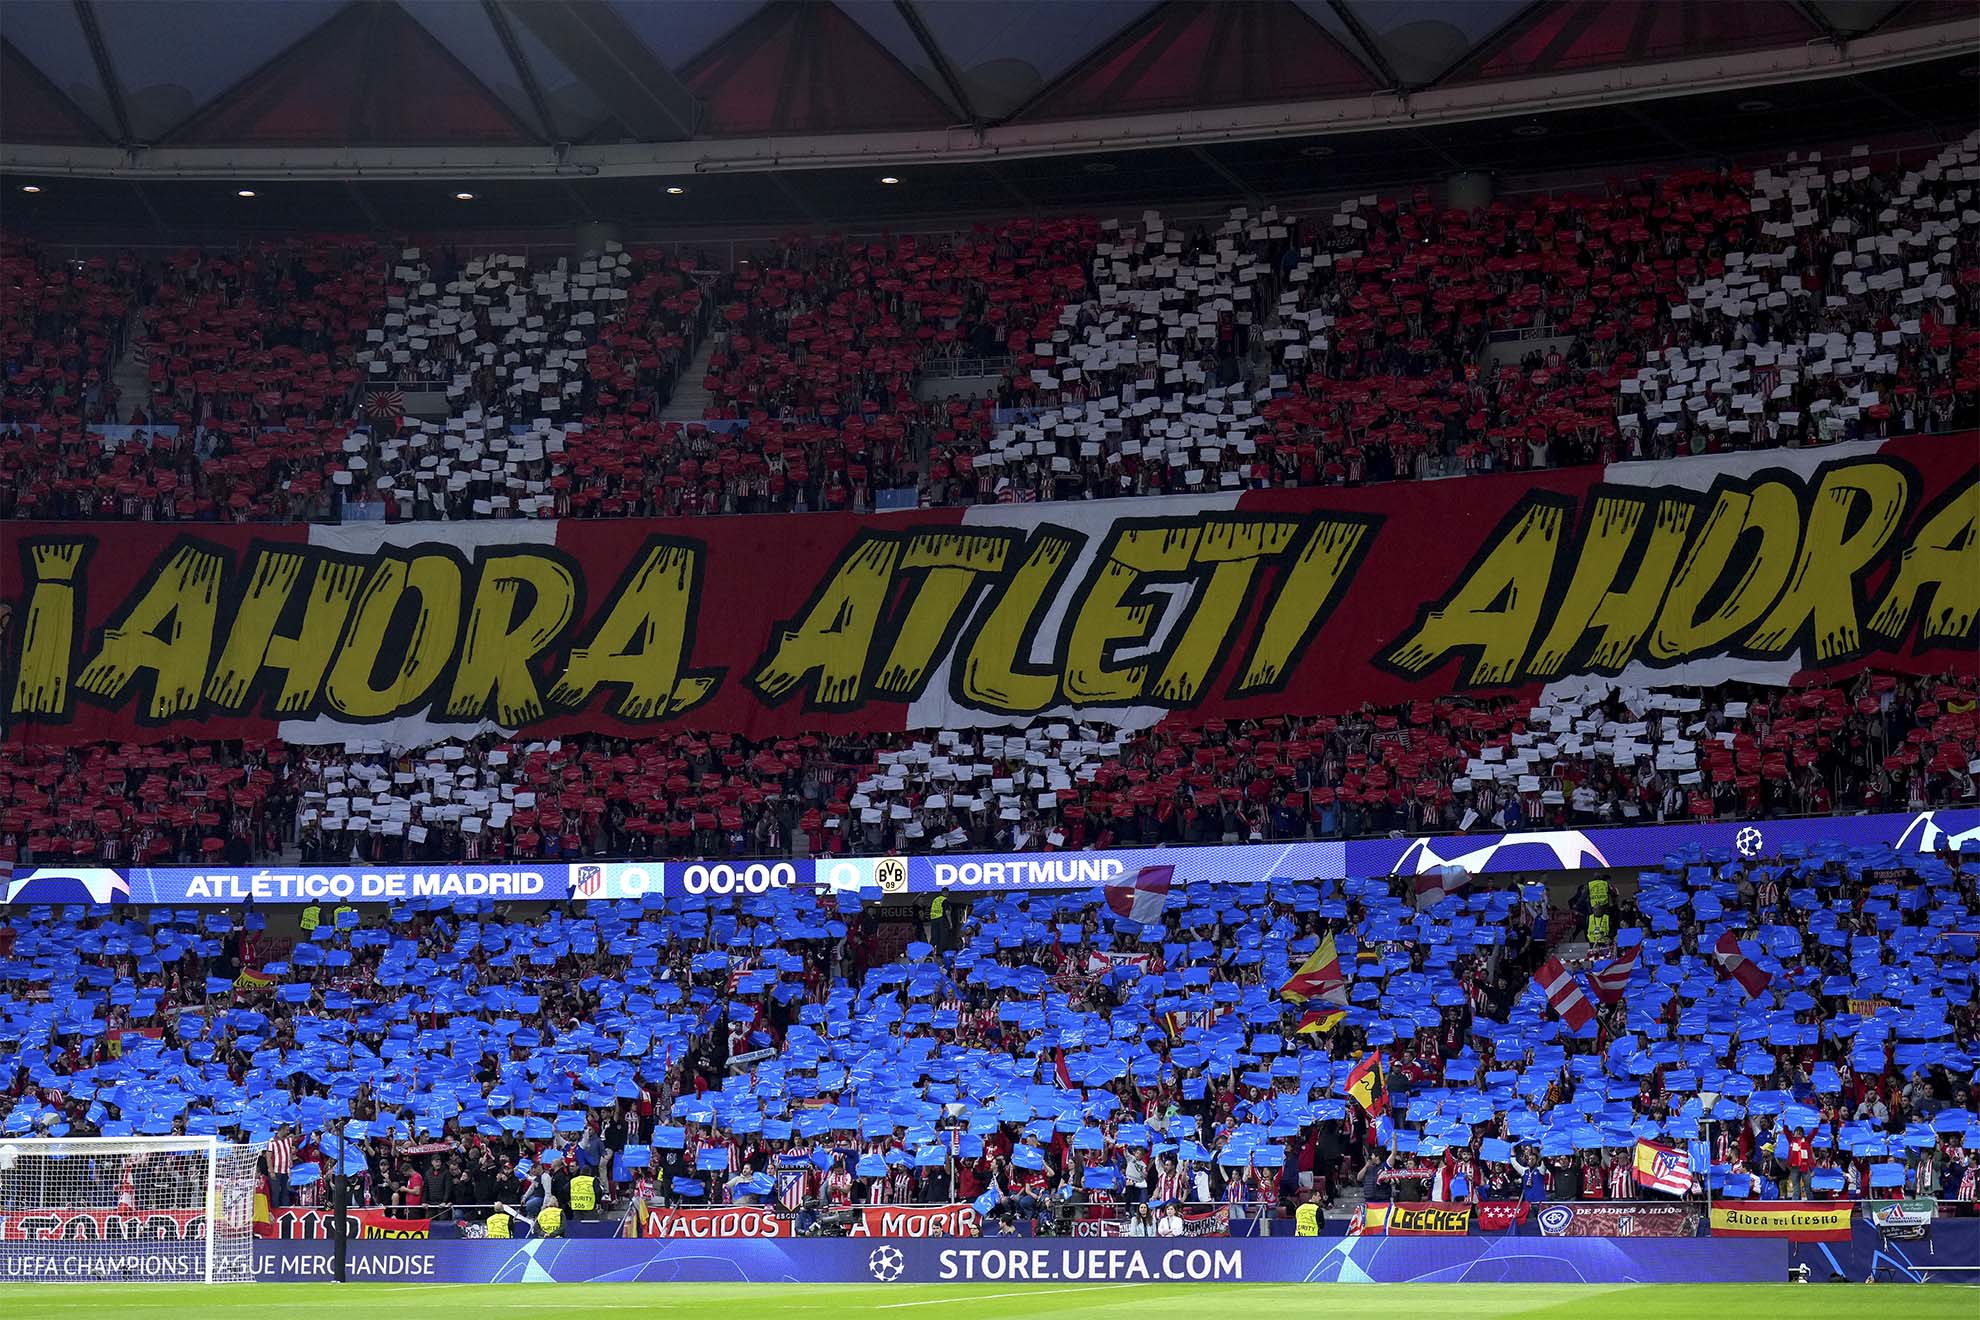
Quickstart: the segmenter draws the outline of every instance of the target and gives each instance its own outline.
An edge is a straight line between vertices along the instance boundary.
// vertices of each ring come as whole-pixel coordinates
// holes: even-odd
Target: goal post
[[[0,1136],[0,1287],[9,1282],[249,1282],[254,1278],[255,1196],[261,1147],[225,1143],[212,1136],[172,1136],[36,1139]]]

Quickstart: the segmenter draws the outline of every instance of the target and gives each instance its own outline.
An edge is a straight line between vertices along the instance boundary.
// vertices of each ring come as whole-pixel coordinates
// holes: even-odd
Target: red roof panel
[[[705,103],[704,129],[715,136],[897,130],[946,127],[955,117],[927,87],[836,5],[778,0],[761,9],[682,69],[682,82]]]
[[[76,105],[67,97],[9,42],[0,41],[0,123],[5,124],[7,139],[11,142],[54,145],[108,145],[108,140]]]
[[[1510,30],[1472,53],[1448,81],[1456,83],[1578,72],[1639,62],[1666,60],[1800,44],[1821,34],[1814,23],[1795,5],[1784,0],[1569,0],[1565,3],[1540,4]]]
[[[354,4],[262,67],[170,135],[168,140],[188,145],[335,146],[510,145],[537,139],[447,48],[397,4]]]
[[[1191,108],[1312,99],[1377,91],[1381,84],[1336,39],[1289,0],[1227,0],[1223,3],[1176,0],[1163,5],[1050,85],[1015,117],[1028,120],[1142,113]]]

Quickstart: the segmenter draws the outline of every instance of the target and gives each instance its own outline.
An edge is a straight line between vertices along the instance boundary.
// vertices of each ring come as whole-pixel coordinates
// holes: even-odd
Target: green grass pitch
[[[1776,1320],[1853,1320],[1882,1313],[1886,1320],[1970,1320],[1980,1313],[1980,1289],[1953,1286],[1775,1285],[1303,1285],[1299,1284],[895,1285],[692,1285],[636,1284],[463,1285],[377,1284],[268,1284],[222,1287],[191,1285],[11,1285],[0,1291],[0,1314],[50,1320],[177,1320],[196,1315],[222,1320],[423,1320],[442,1313],[465,1317],[508,1314],[533,1320],[596,1320],[607,1312],[689,1317],[732,1315],[737,1320],[830,1320],[842,1316],[1000,1320],[1018,1317],[1101,1317],[1105,1320],[1326,1320],[1408,1320],[1445,1316],[1458,1320]]]

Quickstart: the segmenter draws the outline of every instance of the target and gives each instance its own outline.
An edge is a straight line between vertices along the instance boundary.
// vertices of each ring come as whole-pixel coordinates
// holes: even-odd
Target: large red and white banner
[[[1578,675],[1620,676],[1630,683],[1776,682],[1867,662],[1908,672],[1976,666],[1976,435],[1966,434],[1387,486],[849,515],[323,526],[28,523],[8,526],[0,566],[6,736],[31,741],[232,737],[415,744],[487,731],[649,733],[675,727],[753,735],[990,726],[1080,714],[1138,726],[1178,711],[1206,718],[1314,714],[1463,693],[1527,693]]]
[[[160,1240],[195,1240],[205,1237],[205,1211],[176,1209],[118,1210],[76,1208],[0,1208],[0,1241],[30,1241],[63,1242],[88,1241],[121,1242]]]

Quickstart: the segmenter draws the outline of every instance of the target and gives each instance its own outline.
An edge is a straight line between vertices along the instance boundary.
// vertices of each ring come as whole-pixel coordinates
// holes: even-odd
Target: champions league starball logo
[[[1762,833],[1757,827],[1748,826],[1741,829],[1736,833],[1734,843],[1736,851],[1741,858],[1751,859],[1760,855],[1764,846],[1764,839]]]
[[[1581,830],[1569,830],[1507,834],[1447,857],[1440,854],[1431,839],[1421,837],[1410,844],[1393,868],[1394,875],[1425,875],[1451,866],[1475,875],[1486,870],[1500,854],[1510,852],[1515,855],[1506,862],[1526,862],[1526,850],[1538,850],[1560,870],[1575,870],[1586,866],[1607,867],[1609,863],[1595,843]],[[1533,858],[1529,869],[1545,869],[1540,857]],[[1446,846],[1471,840],[1446,840]],[[1512,869],[1503,862],[1499,869]]]
[[[884,1283],[896,1281],[902,1276],[905,1266],[904,1256],[898,1248],[890,1245],[883,1245],[876,1248],[870,1253],[868,1263],[869,1272],[875,1280]]]
[[[76,868],[48,867],[13,876],[6,890],[6,903],[89,903],[105,905],[130,898],[129,886],[123,875],[113,868]]]

